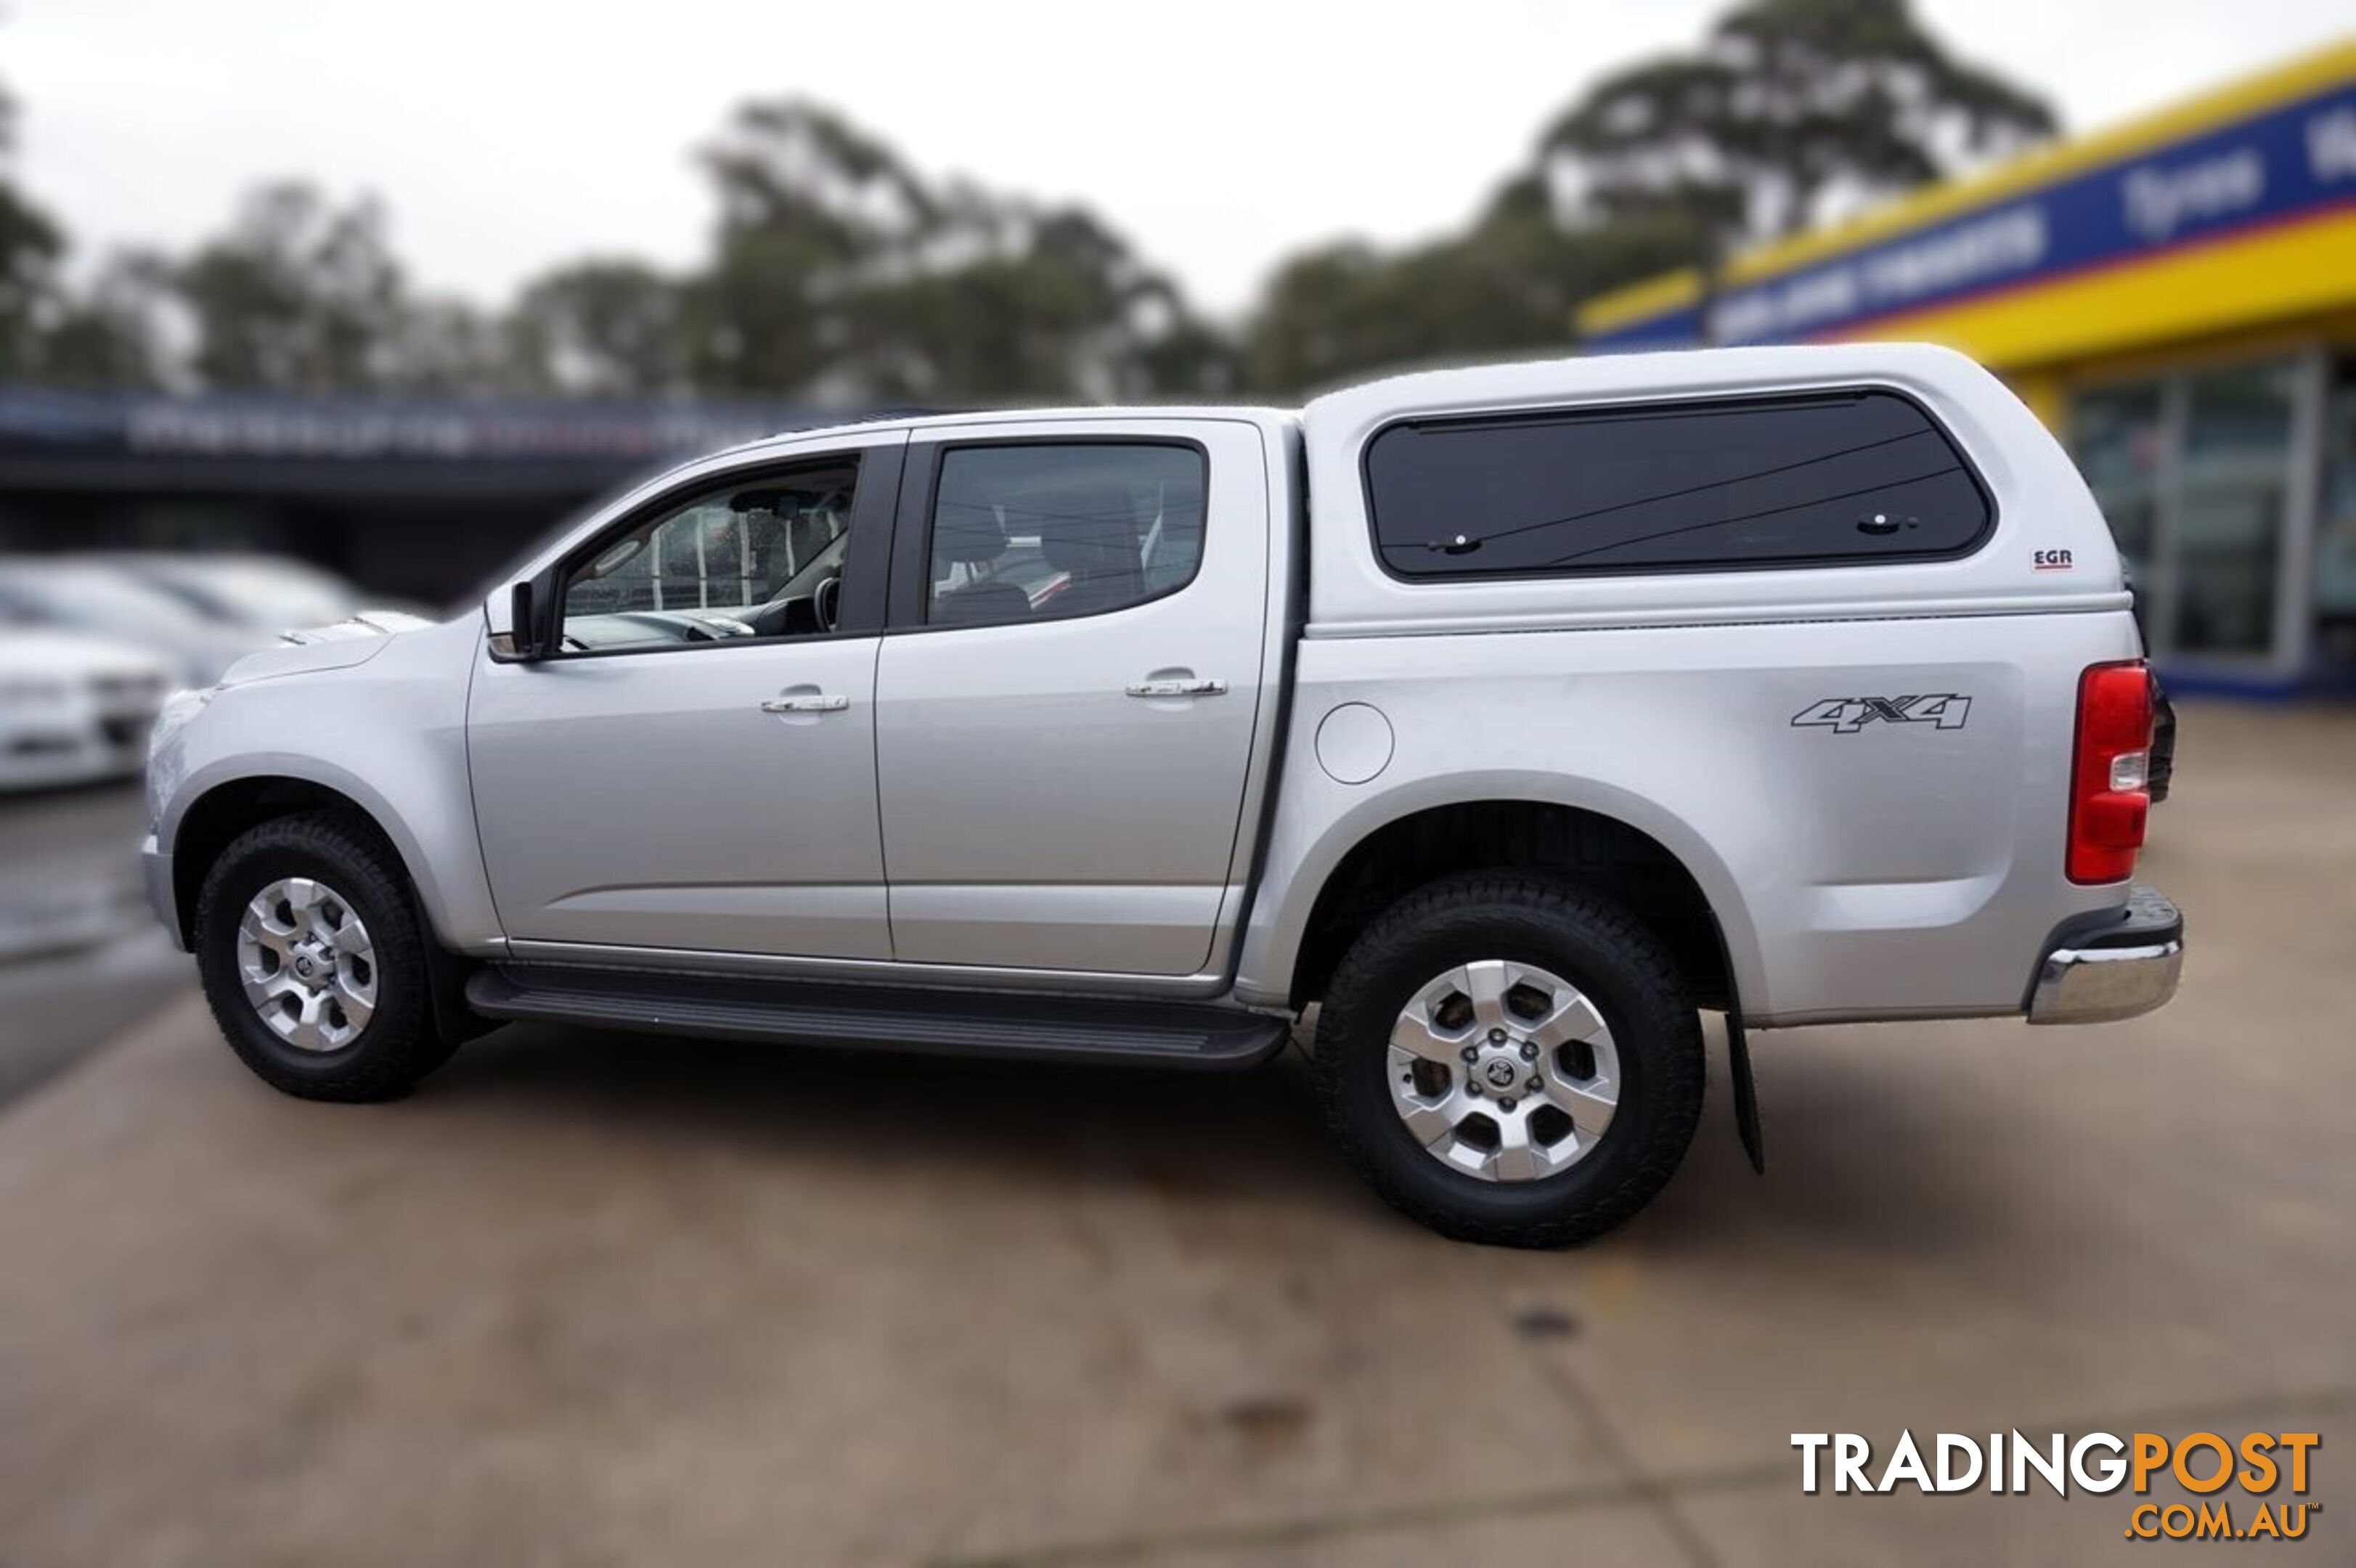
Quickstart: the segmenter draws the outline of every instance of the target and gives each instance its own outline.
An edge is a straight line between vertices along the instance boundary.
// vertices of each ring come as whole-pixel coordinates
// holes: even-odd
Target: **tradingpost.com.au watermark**
[[[2301,1539],[2321,1503],[2309,1503],[2311,1456],[2321,1442],[2319,1433],[2249,1433],[2235,1439],[2204,1431],[2176,1438],[2141,1432],[2124,1438],[2106,1433],[2033,1438],[2016,1430],[1987,1436],[1937,1434],[1927,1456],[1907,1431],[1877,1467],[1872,1444],[1859,1434],[1793,1433],[1791,1445],[1801,1451],[1803,1492],[1886,1494],[1910,1484],[1924,1493],[1963,1493],[1980,1488],[1996,1494],[2025,1494],[2040,1484],[2066,1498],[2072,1488],[2102,1496],[2126,1487],[2140,1500],[2155,1482],[2171,1477],[2199,1501],[2161,1504],[2139,1500],[2132,1504],[2124,1532],[2129,1539]]]

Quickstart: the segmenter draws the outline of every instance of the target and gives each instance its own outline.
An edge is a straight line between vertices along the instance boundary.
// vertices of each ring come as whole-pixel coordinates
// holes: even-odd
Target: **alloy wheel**
[[[378,1001],[378,976],[372,942],[364,922],[348,900],[324,883],[306,878],[285,878],[269,883],[252,899],[240,920],[236,959],[246,998],[262,1020],[279,1038],[299,1050],[319,1052],[337,1051],[356,1040],[375,1013]]]
[[[1389,1040],[1388,1067],[1393,1104],[1411,1137],[1433,1157],[1462,1174],[1496,1182],[1530,1181],[1558,1174],[1587,1156],[1609,1131],[1622,1087],[1618,1055],[1602,1015],[1579,988],[1548,970],[1495,958],[1454,967],[1420,987],[1398,1015]]]

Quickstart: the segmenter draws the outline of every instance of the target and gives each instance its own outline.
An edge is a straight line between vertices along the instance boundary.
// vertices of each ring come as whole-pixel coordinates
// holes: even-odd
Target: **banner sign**
[[[1712,340],[1722,345],[1792,341],[1840,331],[1874,317],[1916,310],[2147,256],[2270,224],[2292,221],[2356,202],[2356,84],[2345,84],[2291,104],[1785,273],[1724,292],[1711,309]],[[1600,349],[1691,347],[1699,337],[1700,309],[1689,304],[1589,336],[1584,346]]]

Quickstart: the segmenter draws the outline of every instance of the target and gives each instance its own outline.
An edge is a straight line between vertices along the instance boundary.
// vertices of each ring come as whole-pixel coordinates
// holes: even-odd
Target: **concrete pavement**
[[[141,883],[137,850],[145,827],[142,786],[133,782],[0,798],[0,964],[74,950],[135,929],[153,929]]]
[[[136,782],[9,797],[0,803],[0,1107],[59,1072],[187,988],[189,972],[147,910],[136,859],[145,817],[142,790]]]
[[[1749,1176],[1719,1083],[1687,1168],[1650,1212],[1592,1248],[1548,1256],[1458,1247],[1407,1226],[1361,1190],[1325,1147],[1298,1061],[1232,1081],[830,1055],[513,1029],[476,1042],[409,1103],[350,1109],[282,1100],[245,1075],[190,998],[0,1115],[0,1563],[1187,1563],[2106,1562],[2169,1549],[2122,1539],[2131,1499],[1802,1497],[1791,1432],[2186,1431],[2321,1430],[2308,1558],[2356,1559],[2347,1434],[2356,1429],[2356,1034],[2346,1000],[2356,892],[2356,723],[2327,715],[2194,709],[2147,873],[2188,908],[2194,947],[2182,997],[2153,1019],[2078,1032],[1995,1023],[1791,1031],[1758,1041],[1771,1175]]]

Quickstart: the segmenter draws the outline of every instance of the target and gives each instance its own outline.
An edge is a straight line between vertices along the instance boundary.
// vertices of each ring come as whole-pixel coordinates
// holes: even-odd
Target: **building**
[[[2356,686],[2356,39],[2108,131],[2060,144],[1971,178],[1929,189],[1852,222],[1739,256],[1710,290],[1694,272],[1662,277],[1590,302],[1579,315],[1586,346],[1606,351],[1725,343],[1876,338],[1931,339],[1966,350],[2001,374],[2074,452],[2129,561],[2150,646],[2177,684],[2272,692]]]
[[[573,513],[633,477],[689,456],[822,419],[795,406],[211,395],[187,398],[14,389],[0,391],[0,551],[113,549],[252,549],[293,555],[331,569],[372,590],[429,603],[448,603],[477,588]]]

